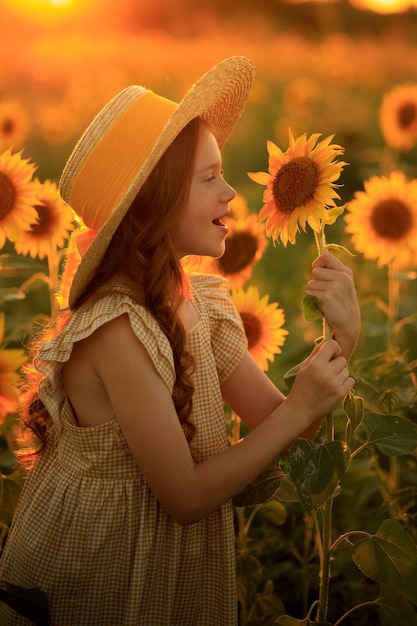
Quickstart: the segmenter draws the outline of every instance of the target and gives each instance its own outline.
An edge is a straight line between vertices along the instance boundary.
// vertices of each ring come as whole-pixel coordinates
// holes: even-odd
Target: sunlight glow
[[[74,0],[50,0],[50,4],[55,7],[62,7],[71,4],[71,2]]]
[[[389,14],[402,12],[406,11],[417,4],[417,0],[352,0],[352,4],[359,8],[365,9],[372,10],[378,13],[385,14]]]
[[[9,0],[10,4],[20,6],[22,9],[34,11],[48,11],[48,9],[61,8],[72,4],[77,0],[13,0]]]
[[[83,0],[5,0],[11,12],[17,13],[20,19],[25,20],[29,20],[43,23],[48,22],[54,22],[63,20],[80,10],[83,5],[88,3],[83,2]]]

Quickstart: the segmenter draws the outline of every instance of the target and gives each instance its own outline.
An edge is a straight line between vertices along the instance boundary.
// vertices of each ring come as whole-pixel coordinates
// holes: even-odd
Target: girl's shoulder
[[[223,276],[212,274],[204,274],[194,273],[189,275],[189,279],[192,294],[207,311],[210,318],[218,320],[232,317],[236,319],[240,318],[232,302],[230,295],[229,283]]]
[[[126,314],[133,330],[136,335],[152,354],[161,356],[162,354],[167,360],[172,361],[172,352],[168,340],[157,322],[148,309],[138,302],[133,293],[129,293],[126,289],[108,286],[105,290],[92,300],[85,302],[80,308],[73,312],[64,327],[49,341],[44,343],[40,351],[39,357],[50,360],[66,360],[71,352],[73,344],[89,337],[99,328],[121,316]]]
[[[187,276],[193,288],[203,294],[213,294],[214,292],[229,293],[229,287],[227,279],[218,274],[210,274],[194,272],[193,273],[187,274]]]

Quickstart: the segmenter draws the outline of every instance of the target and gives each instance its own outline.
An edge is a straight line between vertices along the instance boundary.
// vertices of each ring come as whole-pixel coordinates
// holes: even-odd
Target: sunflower
[[[416,263],[417,245],[417,180],[408,181],[402,171],[394,171],[388,176],[373,176],[364,182],[364,191],[357,191],[347,206],[348,211],[344,218],[347,224],[346,231],[351,234],[353,247],[366,258],[377,260],[379,266],[389,263],[395,259],[400,267],[405,267]]]
[[[23,159],[20,152],[12,154],[10,147],[0,154],[0,249],[4,246],[7,238],[12,241],[16,241],[22,229],[27,228],[36,221],[37,213],[34,207],[37,201],[36,196],[36,186],[32,179],[36,166],[27,159]]]
[[[257,214],[250,214],[245,218],[237,220],[231,218],[227,220],[229,231],[226,241],[224,254],[219,258],[215,260],[216,270],[221,274],[228,278],[230,287],[236,289],[243,286],[251,277],[253,268],[261,259],[267,246],[267,242],[262,224],[258,219]]]
[[[346,163],[333,160],[344,152],[342,147],[331,143],[334,134],[319,142],[320,134],[314,134],[309,138],[304,134],[295,139],[289,129],[289,147],[285,153],[272,142],[268,141],[267,145],[269,156],[269,173],[261,172],[247,174],[253,181],[267,186],[263,198],[264,205],[259,214],[259,218],[266,221],[266,234],[275,242],[280,238],[285,247],[288,242],[294,243],[299,224],[305,231],[307,222],[315,232],[319,232],[323,224],[332,223],[344,208],[336,209],[335,198],[341,199],[335,190],[335,183]]]
[[[382,134],[387,145],[397,150],[406,152],[412,149],[417,140],[417,84],[404,84],[393,89],[384,96],[380,109],[379,116],[379,121]]]
[[[187,257],[182,264],[186,272],[197,271],[201,273],[219,274],[227,277],[230,286],[233,290],[241,287],[251,278],[253,267],[260,261],[267,246],[267,240],[265,236],[264,229],[256,214],[249,212],[245,199],[238,193],[230,204],[230,215],[223,218],[229,229],[225,244],[225,251],[221,258],[215,259],[208,257]]]
[[[37,255],[40,259],[44,258],[63,246],[65,241],[68,237],[69,232],[73,229],[74,215],[71,209],[60,196],[56,184],[47,179],[42,185],[39,180],[35,179],[37,186],[37,200],[34,206],[37,213],[37,218],[31,223],[29,228],[23,229],[20,234],[19,239],[15,244],[15,249],[18,254],[26,255],[28,254],[34,259]]]
[[[18,372],[22,365],[26,362],[27,358],[23,350],[15,349],[8,349],[0,348],[0,415],[4,416],[5,414],[17,411],[18,401],[18,394],[17,385],[20,380],[20,376]],[[5,329],[5,317],[3,313],[0,313],[0,344],[3,342]]]
[[[24,106],[18,101],[9,99],[0,102],[0,149],[4,149],[11,146],[19,147],[23,144],[28,134],[30,126],[30,118],[28,113]]]
[[[262,370],[266,371],[269,365],[268,361],[273,362],[275,354],[281,353],[281,347],[284,343],[288,331],[282,328],[285,321],[284,311],[278,307],[278,303],[269,303],[269,295],[260,298],[258,289],[254,286],[249,286],[247,290],[240,289],[231,291],[231,298],[242,320],[248,342],[249,352]]]

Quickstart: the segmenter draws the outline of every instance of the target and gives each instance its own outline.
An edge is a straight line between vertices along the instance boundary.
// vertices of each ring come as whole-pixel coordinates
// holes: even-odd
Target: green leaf
[[[26,293],[29,293],[38,289],[45,286],[49,286],[49,279],[46,274],[41,272],[37,272],[32,274],[25,282],[20,285],[20,289]]]
[[[388,584],[397,592],[415,604],[417,603],[417,547],[410,535],[403,529],[399,523],[393,520],[388,519],[383,521],[376,534],[364,539],[359,540],[355,545],[352,551],[352,558],[357,567],[369,578],[378,582]]]
[[[236,563],[238,598],[243,605],[247,605],[248,599],[256,597],[258,586],[262,576],[263,569],[259,560],[254,556],[247,553],[237,555]]]
[[[0,288],[0,302],[10,302],[25,299],[26,296],[24,292],[18,288]]]
[[[279,617],[278,617],[274,624],[282,626],[310,626],[311,623],[308,617],[301,620],[295,618],[288,615],[283,615]]]
[[[351,257],[355,256],[350,250],[343,246],[338,244],[332,243],[328,243],[330,244],[326,244],[326,250],[333,250],[347,255]]]
[[[350,449],[341,441],[337,440],[322,445],[306,439],[299,439],[291,448],[288,457],[288,472],[307,511],[311,514],[319,508],[331,497],[348,467],[350,459]]]
[[[297,491],[293,482],[289,477],[284,477],[281,481],[279,488],[275,496],[282,502],[292,503],[296,502],[300,502],[300,499],[298,495]]]
[[[349,442],[352,435],[355,432],[362,422],[364,415],[364,407],[363,398],[353,395],[353,393],[349,393],[345,398],[343,404],[343,409],[348,419],[346,430],[346,441]]]
[[[301,366],[301,362],[293,367],[284,374],[283,379],[289,390],[292,386],[300,368]]]
[[[417,623],[417,616],[412,604],[408,600],[397,593],[391,588],[385,584],[381,584],[381,592],[379,600],[378,598],[379,608],[379,614],[382,626],[409,626]]]
[[[275,494],[279,487],[283,474],[280,468],[279,464],[275,464],[262,471],[254,481],[233,498],[233,503],[235,507],[251,506],[261,504],[271,499]]]
[[[323,315],[320,300],[316,296],[309,294],[305,294],[303,300],[303,304],[304,318],[308,321],[313,321],[322,318]]]
[[[0,452],[0,473],[10,473],[12,469],[16,466],[17,462],[17,458],[13,451],[8,449],[9,450],[4,450]]]
[[[301,620],[287,615],[285,615],[278,617],[274,624],[281,626],[333,626],[328,622],[313,622],[307,617]]]
[[[21,486],[11,478],[4,476],[0,476],[0,521],[4,523],[8,526],[10,526],[17,504],[21,491]]]
[[[345,204],[338,207],[337,206],[330,209],[327,209],[326,214],[326,219],[322,221],[326,222],[325,223],[330,225],[334,224],[338,217],[343,214],[344,211],[346,207],[346,204]]]
[[[374,444],[381,453],[390,456],[398,456],[406,454],[412,454],[417,448],[417,425],[409,420],[400,416],[366,412],[361,427],[366,439],[362,445]]]
[[[277,499],[271,500],[263,505],[260,510],[261,514],[273,524],[278,527],[282,526],[285,522],[287,518],[287,510],[285,506],[280,502]]]
[[[0,255],[0,270],[2,277],[15,277],[19,276],[30,275],[37,271],[45,271],[46,264],[31,258],[15,254],[6,253]]]

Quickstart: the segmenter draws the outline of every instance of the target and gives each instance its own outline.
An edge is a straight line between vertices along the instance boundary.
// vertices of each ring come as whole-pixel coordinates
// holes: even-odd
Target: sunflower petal
[[[269,140],[267,146],[269,157],[269,173],[252,173],[248,176],[256,182],[267,186],[263,198],[264,205],[259,214],[260,219],[266,221],[265,233],[275,241],[280,240],[285,246],[288,241],[294,243],[299,226],[305,231],[307,223],[317,233],[323,223],[332,224],[343,211],[343,207],[338,213],[334,199],[341,199],[335,190],[336,183],[346,163],[333,160],[344,152],[342,147],[331,143],[335,135],[330,135],[319,142],[320,132],[307,137],[306,133],[295,138],[289,127],[289,147],[285,153]],[[315,170],[315,175],[311,174],[312,169],[301,167],[305,158],[309,159]],[[291,179],[291,166],[297,174]],[[282,168],[285,168],[286,175],[280,178]],[[280,184],[284,185],[281,193]]]

